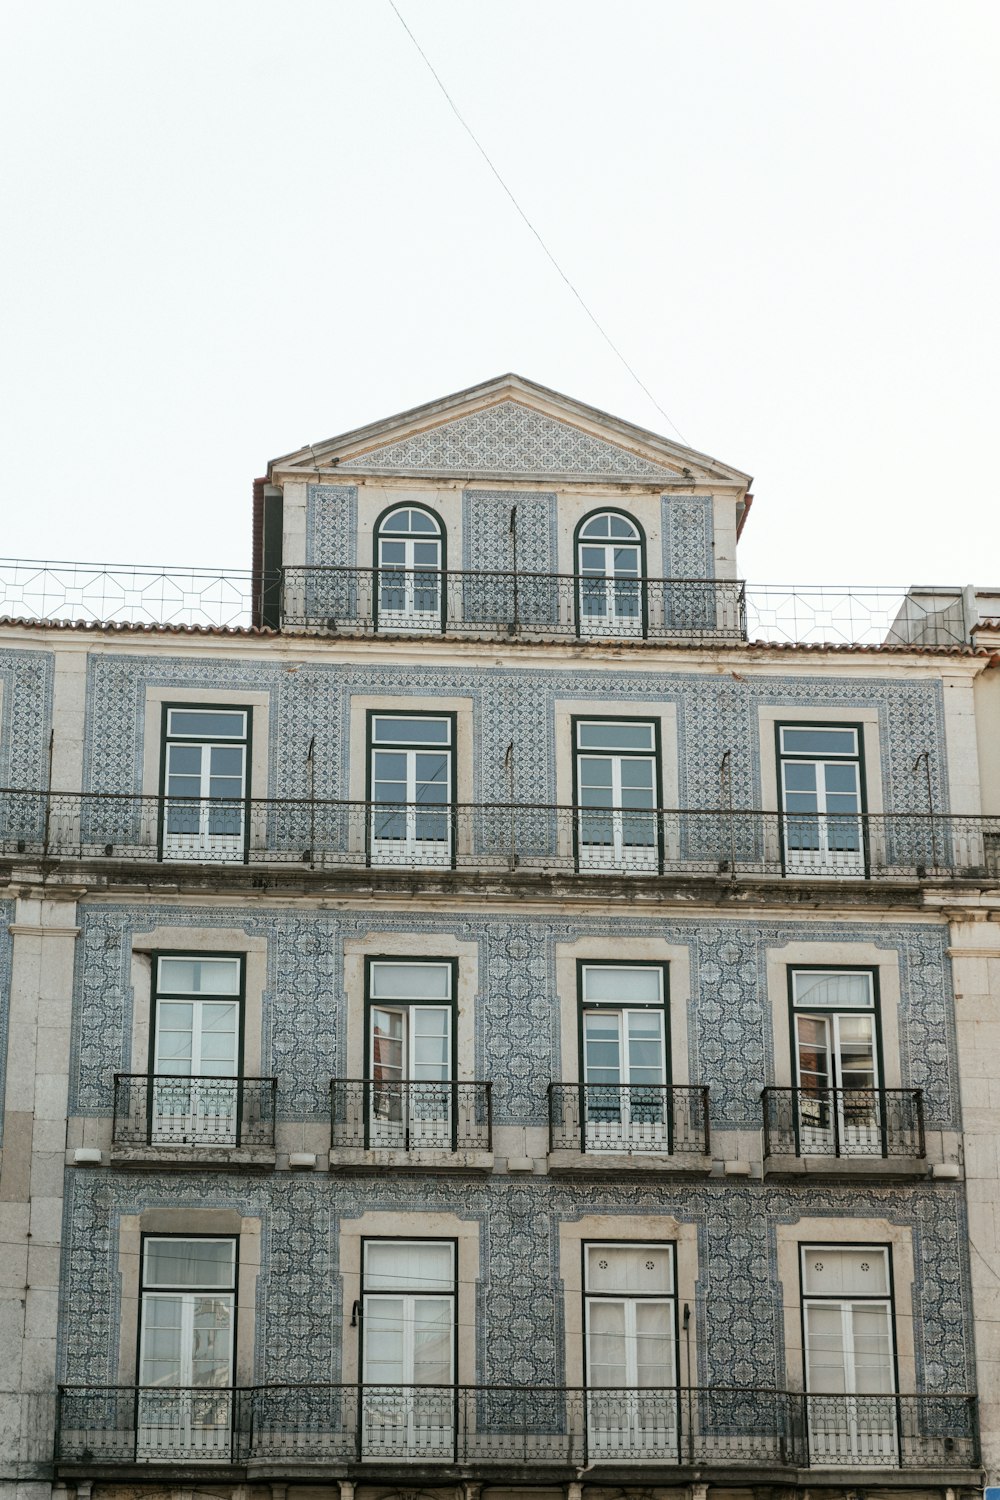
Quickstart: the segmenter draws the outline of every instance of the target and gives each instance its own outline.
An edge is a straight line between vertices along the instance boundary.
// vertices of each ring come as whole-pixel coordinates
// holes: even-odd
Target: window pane
[[[168,773],[171,777],[188,776],[200,779],[202,762],[202,748],[198,745],[170,745],[168,749],[167,763]]]
[[[450,999],[451,969],[449,965],[441,964],[382,963],[371,964],[370,975],[371,994],[376,999]]]
[[[839,971],[794,971],[793,976],[794,1002],[796,1006],[813,1008],[873,1007],[873,982],[871,973],[855,973]]]
[[[395,718],[378,716],[373,721],[373,740],[378,743],[431,744],[450,744],[450,721],[441,719]]]
[[[577,724],[578,744],[581,748],[651,751],[654,747],[654,725],[650,723],[620,723],[596,721]]]
[[[180,994],[216,994],[235,995],[239,993],[240,983],[240,961],[236,959],[216,959],[160,958],[158,973],[158,988],[161,993]]]
[[[390,1241],[366,1241],[364,1278],[366,1289],[388,1289],[409,1292],[420,1290],[452,1291],[454,1287],[453,1246],[447,1243],[430,1241],[422,1242]]]
[[[827,1246],[810,1246],[803,1250],[802,1258],[804,1291],[815,1295],[884,1296],[888,1294],[888,1254],[883,1247],[841,1249]]]
[[[189,736],[209,739],[220,738],[246,738],[246,714],[242,712],[210,711],[190,709],[173,709],[168,711],[168,734]]]
[[[823,756],[832,754],[853,755],[857,753],[857,733],[854,729],[808,727],[804,728],[783,727],[781,731],[782,751],[789,754],[806,754]]]
[[[599,965],[583,969],[583,999],[588,1003],[635,1004],[645,1003],[658,1004],[662,997],[662,970]]]
[[[598,1245],[587,1246],[587,1289],[592,1292],[627,1292],[633,1295],[660,1295],[673,1291],[672,1251],[668,1245]]]
[[[213,777],[232,778],[238,783],[242,780],[244,760],[244,746],[211,746],[210,751],[210,773]],[[239,789],[237,784],[237,795]]]
[[[147,1286],[153,1285],[231,1288],[234,1283],[235,1253],[235,1241],[231,1239],[217,1240],[188,1240],[176,1238],[149,1239],[145,1242],[144,1279]]]

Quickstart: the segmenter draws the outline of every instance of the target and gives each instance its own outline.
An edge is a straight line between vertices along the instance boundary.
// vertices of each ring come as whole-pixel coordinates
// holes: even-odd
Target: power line
[[[548,247],[537,228],[528,217],[505,180],[454,101],[441,78],[405,20],[394,0],[389,0],[390,6],[435,80],[452,111],[470,138],[524,223],[538,242],[543,252],[602,337],[624,367],[683,443],[690,444],[601,324]]]

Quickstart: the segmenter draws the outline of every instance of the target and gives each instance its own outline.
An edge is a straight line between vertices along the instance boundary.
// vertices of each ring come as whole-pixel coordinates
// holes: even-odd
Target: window
[[[146,1237],[142,1246],[137,1457],[210,1458],[228,1456],[231,1428],[236,1286],[236,1241],[231,1238]]]
[[[250,711],[197,706],[163,706],[163,803],[161,845],[163,859],[232,860],[245,857],[248,807],[247,765],[250,734]]]
[[[671,1112],[668,1099],[667,1036],[665,1007],[666,971],[664,965],[612,965],[583,963],[578,966],[581,1019],[582,1078],[585,1085],[585,1149],[640,1150],[669,1153],[671,1149]]]
[[[453,852],[452,824],[454,716],[426,717],[405,713],[369,713],[370,779],[370,820],[369,855],[372,864],[451,865]]]
[[[151,1079],[149,1094],[149,1139],[152,1144],[172,1143],[237,1145],[240,1131],[241,1011],[243,992],[243,959],[239,956],[207,956],[199,954],[156,954],[153,960],[154,974]]]
[[[884,1101],[879,1085],[876,975],[870,970],[802,968],[789,971],[797,1093],[796,1098],[797,1153],[809,1155],[884,1155]]]
[[[453,1458],[456,1303],[456,1247],[453,1241],[415,1240],[365,1240],[363,1248],[361,1340],[362,1344],[362,1452],[365,1457]]]
[[[887,1246],[801,1246],[804,1339],[811,1462],[877,1461],[892,1465],[897,1451],[895,1377],[890,1251]]]
[[[574,718],[575,788],[577,807],[577,858],[580,869],[657,871],[660,861],[660,838],[657,811],[660,798],[659,769],[659,725],[654,722],[627,719],[599,720]]]
[[[782,811],[783,844],[785,869],[819,875],[865,874],[863,819],[861,726],[801,725],[777,725],[780,803]]]
[[[642,1458],[677,1456],[676,1306],[673,1247],[666,1244],[589,1243],[584,1246],[585,1325],[589,1452],[595,1457]]]
[[[453,996],[456,970],[452,962],[370,960],[367,965],[369,1086],[368,1145],[396,1149],[453,1149],[455,1125],[451,1080],[454,1076]]]
[[[644,537],[637,523],[619,512],[604,512],[587,517],[577,529],[576,556],[579,630],[581,634],[601,633],[640,636],[645,630],[643,580]]]
[[[384,630],[441,629],[444,624],[442,581],[444,539],[440,521],[434,514],[422,508],[411,506],[396,508],[383,515],[376,524],[377,627]]]

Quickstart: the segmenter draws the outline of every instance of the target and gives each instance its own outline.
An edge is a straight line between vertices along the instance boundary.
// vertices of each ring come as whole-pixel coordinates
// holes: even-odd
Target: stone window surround
[[[878,708],[844,705],[829,707],[783,707],[759,706],[759,728],[761,780],[761,808],[767,812],[780,812],[780,807],[775,725],[780,724],[798,724],[860,725],[864,800],[867,814],[883,813],[882,780],[881,776],[882,754]]]
[[[674,1249],[675,1265],[675,1290],[679,1336],[677,1351],[678,1384],[687,1384],[687,1349],[683,1327],[683,1311],[686,1303],[690,1308],[690,1363],[693,1384],[698,1384],[698,1233],[696,1224],[681,1222],[672,1216],[650,1215],[601,1215],[593,1214],[559,1224],[559,1264],[564,1296],[564,1313],[566,1348],[566,1385],[581,1388],[584,1384],[584,1315],[583,1244],[588,1242],[653,1243],[671,1243]]]
[[[346,939],[344,943],[344,982],[347,1037],[344,1058],[345,1078],[363,1079],[365,1048],[365,959],[394,960],[456,960],[457,972],[454,997],[455,1051],[458,1079],[474,1080],[476,1067],[475,1002],[479,986],[479,945],[474,942],[464,942],[444,933],[371,932],[360,938]]]
[[[262,1069],[263,992],[267,984],[267,942],[265,938],[249,936],[237,928],[160,927],[133,937],[131,967],[133,1011],[130,1070],[143,1075],[149,1069],[152,1014],[152,955],[153,951],[196,952],[205,954],[240,953],[245,955],[243,1034],[243,1074],[247,1077],[259,1077]]]
[[[120,1333],[118,1379],[121,1385],[132,1386],[137,1382],[142,1236],[152,1234],[171,1236],[224,1236],[237,1238],[237,1270],[234,1385],[253,1384],[255,1331],[256,1290],[261,1260],[261,1220],[255,1217],[243,1217],[233,1210],[216,1210],[192,1208],[159,1208],[123,1216],[119,1222],[118,1255],[120,1290]]]
[[[349,799],[357,804],[368,801],[369,789],[367,782],[369,754],[368,737],[369,711],[387,715],[405,710],[410,717],[439,717],[449,713],[455,715],[455,741],[451,748],[458,804],[475,802],[473,700],[469,697],[424,696],[417,694],[373,695],[352,693],[350,697]],[[459,827],[458,834],[460,848],[470,832]],[[363,838],[363,829],[355,830],[355,836]]]
[[[556,943],[555,948],[556,991],[559,997],[561,1082],[580,1082],[578,971],[578,961],[613,964],[618,960],[667,966],[666,1016],[672,1077],[666,1080],[679,1086],[689,1083],[688,1014],[691,995],[690,970],[690,951],[687,945],[672,944],[652,937],[634,938],[616,936],[613,940],[588,936],[569,943]]]
[[[767,993],[771,1012],[775,1086],[794,1087],[794,1063],[789,1022],[789,970],[796,967],[851,968],[872,969],[877,976],[878,992],[877,1013],[881,1040],[883,1076],[880,1081],[882,1088],[897,1089],[902,1087],[899,1029],[900,981],[898,954],[868,943],[856,942],[841,943],[799,941],[766,950]]]
[[[247,779],[248,795],[252,798],[266,798],[269,790],[268,755],[270,694],[266,692],[215,688],[196,688],[179,685],[149,686],[145,691],[143,745],[142,793],[147,796],[160,796],[163,749],[162,732],[162,708],[164,703],[191,706],[207,704],[238,708],[245,707],[251,711],[252,729]],[[225,663],[219,662],[220,677],[224,671]]]
[[[868,1244],[890,1249],[895,1350],[898,1370],[898,1389],[902,1394],[917,1390],[913,1309],[914,1271],[913,1231],[910,1227],[892,1224],[883,1219],[849,1219],[803,1218],[792,1224],[776,1225],[777,1271],[782,1300],[786,1378],[789,1389],[805,1389],[800,1252],[801,1245],[855,1246]]]
[[[340,1269],[343,1290],[341,1343],[342,1367],[339,1378],[343,1383],[352,1384],[359,1380],[360,1328],[351,1328],[352,1309],[361,1296],[362,1239],[389,1238],[453,1240],[457,1242],[456,1291],[457,1352],[456,1383],[461,1385],[477,1384],[477,1353],[475,1337],[476,1290],[480,1280],[480,1227],[478,1222],[462,1219],[450,1213],[407,1213],[369,1211],[355,1219],[341,1219],[339,1227]]]
[[[623,512],[634,520],[643,534],[644,577],[656,577],[662,570],[655,565],[655,560],[662,558],[662,527],[661,486],[646,493],[621,494],[613,489],[596,485],[588,489],[573,492],[560,489],[557,493],[557,526],[558,572],[567,576],[576,575],[575,536],[577,527],[586,516],[605,511]]]
[[[357,486],[357,559],[359,568],[366,569],[377,565],[375,554],[375,525],[379,517],[392,510],[413,505],[433,512],[440,520],[447,570],[450,572],[461,567],[462,549],[462,492],[460,487],[416,487],[408,483],[387,485],[380,481],[365,480],[361,475],[349,477]]]

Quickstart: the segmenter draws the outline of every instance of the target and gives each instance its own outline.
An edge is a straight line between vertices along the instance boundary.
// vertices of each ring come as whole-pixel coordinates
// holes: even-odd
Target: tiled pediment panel
[[[341,465],[352,470],[476,474],[556,474],[598,479],[678,479],[678,472],[515,401],[506,400],[353,457],[343,455]]]

